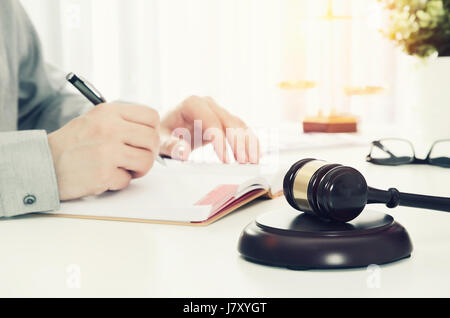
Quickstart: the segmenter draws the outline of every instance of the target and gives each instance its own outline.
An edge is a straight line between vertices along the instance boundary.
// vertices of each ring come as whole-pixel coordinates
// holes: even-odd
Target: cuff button
[[[23,201],[25,205],[33,205],[36,201],[36,197],[33,195],[28,195],[24,197]]]

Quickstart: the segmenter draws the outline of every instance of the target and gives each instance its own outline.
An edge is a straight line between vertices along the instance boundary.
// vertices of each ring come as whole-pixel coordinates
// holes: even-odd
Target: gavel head
[[[324,161],[313,159],[303,159],[293,165],[285,176],[283,185],[285,197],[291,206],[295,209],[323,219],[340,222],[348,222],[359,216],[367,203],[368,187],[365,179],[360,172],[352,168],[336,164],[330,164]]]

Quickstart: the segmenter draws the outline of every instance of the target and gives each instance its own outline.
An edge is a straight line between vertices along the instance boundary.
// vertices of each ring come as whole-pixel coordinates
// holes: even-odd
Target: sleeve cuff
[[[45,131],[36,130],[32,131],[25,131],[0,133],[0,217],[10,217],[29,213],[54,211],[59,209],[60,203],[57,181],[52,157],[48,143],[48,138]]]

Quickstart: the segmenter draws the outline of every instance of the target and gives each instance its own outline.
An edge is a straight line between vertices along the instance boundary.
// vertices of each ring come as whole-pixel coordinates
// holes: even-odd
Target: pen
[[[81,78],[73,73],[69,73],[66,77],[67,81],[68,81],[84,96],[92,103],[96,106],[102,103],[106,103],[105,99],[102,95],[94,86],[84,79]],[[164,159],[159,155],[157,155],[156,158],[157,161],[164,166],[166,166]]]

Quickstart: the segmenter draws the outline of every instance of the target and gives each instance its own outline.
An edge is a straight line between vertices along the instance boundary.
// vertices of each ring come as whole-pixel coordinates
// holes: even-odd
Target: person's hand
[[[53,158],[57,178],[60,197],[62,201],[75,199],[91,195],[97,195],[109,190],[116,191],[127,187],[132,179],[144,176],[152,167],[156,156],[159,152],[160,136],[159,138],[160,121],[158,113],[154,110],[147,107],[127,104],[101,104],[82,116],[73,120],[63,127],[48,136],[49,144]]]
[[[210,97],[203,97],[192,96],[183,101],[180,106],[166,116],[161,122],[161,145],[160,154],[180,160],[187,160],[192,150],[205,144],[212,143],[215,151],[221,161],[226,163],[230,161],[227,155],[226,146],[227,140],[233,151],[235,159],[240,163],[247,163],[258,164],[260,157],[260,152],[258,139],[242,120],[232,115],[227,111],[221,107]],[[194,133],[197,129],[194,124],[197,120],[201,125],[201,136],[196,136]],[[183,134],[183,130],[187,130],[189,134],[184,134],[183,138],[179,138]],[[195,142],[194,138],[200,138],[199,142]]]

